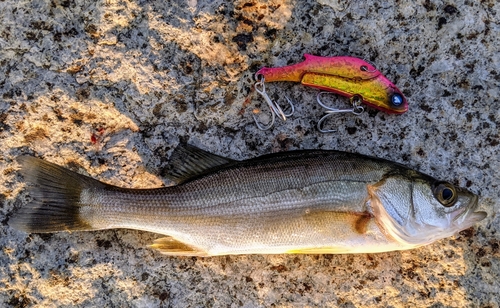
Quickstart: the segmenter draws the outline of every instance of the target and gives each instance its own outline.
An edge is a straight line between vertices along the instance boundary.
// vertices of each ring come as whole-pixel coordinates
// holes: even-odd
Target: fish
[[[350,98],[359,98],[367,105],[387,113],[400,114],[404,113],[408,111],[408,104],[407,100],[401,91],[375,67],[366,61],[355,57],[346,56],[330,57],[324,57],[305,54],[303,62],[287,66],[274,68],[264,67],[257,71],[255,75],[258,81],[262,76],[265,82],[287,81],[294,82],[299,82],[304,85],[335,93]]]
[[[188,144],[181,144],[174,150],[170,160],[170,168],[165,177],[173,182],[171,186],[147,189],[136,189],[113,186],[41,159],[30,156],[18,156],[21,174],[28,183],[27,190],[32,200],[15,212],[9,221],[10,227],[30,233],[90,231],[108,229],[135,229],[161,234],[149,247],[169,256],[198,256],[202,257],[243,254],[322,254],[375,253],[416,248],[449,236],[472,226],[486,217],[486,213],[478,210],[478,196],[464,189],[393,162],[378,158],[334,150],[301,150],[276,153],[240,161],[213,154]]]

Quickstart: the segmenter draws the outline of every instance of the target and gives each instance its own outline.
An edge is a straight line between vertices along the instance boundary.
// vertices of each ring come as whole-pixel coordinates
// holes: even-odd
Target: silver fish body
[[[243,161],[236,161],[211,154],[191,146],[177,148],[171,159],[173,167],[169,175],[178,185],[153,189],[126,189],[109,185],[35,158],[24,156],[19,159],[24,177],[36,185],[29,188],[33,201],[14,216],[10,223],[13,227],[30,232],[45,232],[123,228],[137,229],[168,235],[151,245],[165,254],[204,256],[235,254],[316,253],[354,253],[377,252],[414,248],[451,235],[476,223],[487,215],[483,212],[475,212],[479,202],[477,196],[465,190],[389,161],[361,155],[335,151],[297,151],[267,155]]]

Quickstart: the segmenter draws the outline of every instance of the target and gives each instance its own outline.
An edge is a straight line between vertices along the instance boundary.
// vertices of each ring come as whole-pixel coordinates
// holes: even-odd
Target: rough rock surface
[[[500,272],[500,223],[499,219],[500,123],[500,5],[497,0],[469,1],[410,0],[394,1],[352,1],[330,0],[306,1],[248,0],[231,3],[222,0],[150,1],[0,0],[0,207],[0,307],[235,307],[304,306],[341,307],[465,307],[498,307]],[[7,226],[10,215],[28,199],[14,159],[22,153],[36,155],[107,182],[126,187],[157,187],[167,182],[163,175],[173,149],[181,140],[238,160],[272,152],[299,149],[336,149],[372,155],[392,160],[460,185],[480,194],[482,206],[490,215],[484,222],[453,237],[416,250],[378,254],[237,256],[206,258],[165,257],[146,247],[159,235],[129,230],[43,234],[25,234]],[[370,60],[407,95],[410,111],[398,117],[370,109],[358,117],[349,114],[329,121],[339,132],[321,135],[314,126],[324,110],[315,103],[316,90],[291,83],[268,84],[270,96],[282,102],[285,95],[296,101],[296,114],[265,132],[257,129],[251,116],[254,109],[263,111],[258,115],[263,122],[269,109],[253,90],[253,75],[261,66],[280,66],[300,62],[304,53],[326,56],[351,55]],[[347,99],[331,96],[330,104],[345,107]]]

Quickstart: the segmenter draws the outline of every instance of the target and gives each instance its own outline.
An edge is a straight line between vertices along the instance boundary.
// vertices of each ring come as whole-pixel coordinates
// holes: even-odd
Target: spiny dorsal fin
[[[189,179],[197,176],[217,167],[219,167],[236,161],[234,160],[213,154],[200,149],[194,146],[186,144],[180,144],[174,151],[170,160],[170,168],[168,171],[167,175],[170,179],[179,184]]]
[[[206,252],[190,246],[174,239],[171,237],[166,237],[162,238],[156,239],[152,245],[149,245],[149,247],[157,250],[161,253],[166,255],[177,256],[208,256]]]

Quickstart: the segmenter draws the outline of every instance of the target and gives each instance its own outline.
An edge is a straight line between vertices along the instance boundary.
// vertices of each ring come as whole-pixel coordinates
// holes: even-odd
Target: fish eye
[[[390,96],[391,103],[395,106],[399,106],[404,102],[403,97],[402,95],[398,93],[395,93]]]
[[[454,186],[448,183],[442,183],[444,182],[434,185],[433,191],[434,195],[439,202],[445,207],[449,207],[453,206],[457,199],[457,195],[456,190]]]

